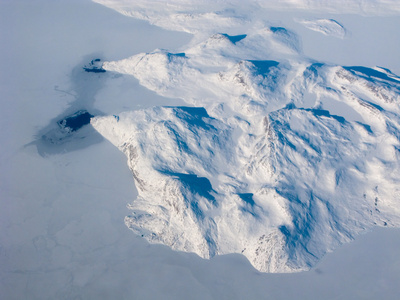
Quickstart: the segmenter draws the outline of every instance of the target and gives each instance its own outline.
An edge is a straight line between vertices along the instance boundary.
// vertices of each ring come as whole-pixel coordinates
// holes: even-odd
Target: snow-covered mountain
[[[328,64],[311,59],[302,54],[302,40],[294,31],[283,27],[266,25],[245,10],[242,15],[229,11],[195,14],[172,13],[187,8],[185,2],[176,1],[164,15],[141,2],[112,1],[96,1],[108,5],[127,15],[148,19],[158,26],[195,33],[192,41],[180,54],[158,49],[150,53],[142,53],[122,60],[105,62],[102,67],[106,71],[135,76],[143,86],[163,96],[183,99],[188,105],[176,107],[164,106],[94,118],[91,122],[95,129],[126,154],[139,195],[130,206],[131,214],[124,219],[128,227],[151,242],[165,244],[177,250],[193,252],[205,258],[228,253],[243,253],[258,270],[268,272],[291,272],[309,269],[328,251],[353,238],[362,231],[373,226],[400,226],[400,164],[400,78],[383,67],[343,66]],[[307,28],[343,39],[347,31],[338,21],[323,18],[297,21]]]
[[[396,105],[387,101],[396,97],[397,77],[384,68],[400,76],[398,52],[400,46],[398,1],[382,0],[291,0],[286,1],[170,0],[101,1],[122,14],[90,0],[49,1],[45,0],[0,1],[0,92],[0,283],[0,299],[183,299],[204,300],[227,299],[371,299],[397,299],[400,294],[400,228],[396,228],[397,202],[387,211],[389,202],[399,199],[389,185],[396,181],[395,162],[389,163],[394,150],[397,118]],[[151,245],[141,235],[149,237],[150,229],[170,232],[157,238],[171,237],[185,226],[184,238],[177,240],[210,256],[210,248],[222,253],[221,247],[243,250],[241,244],[254,242],[258,232],[277,232],[276,239],[284,242],[283,257],[275,266],[284,267],[285,262],[298,262],[291,255],[304,253],[300,241],[315,255],[342,240],[355,239],[323,257],[310,271],[288,274],[264,273],[256,270],[242,254],[217,255],[208,261],[193,253],[172,250],[155,239]],[[148,196],[151,190],[142,190],[139,199],[126,156],[89,124],[92,116],[109,138],[129,154],[129,145],[138,146],[137,175],[156,186],[153,197]],[[176,208],[188,214],[181,219],[164,201],[169,189]],[[117,62],[131,56],[144,57],[140,64],[132,65]],[[205,240],[205,231],[211,228],[208,241],[218,241],[219,250]],[[176,136],[141,130],[152,127]],[[123,222],[127,215],[127,222],[139,235],[133,234]],[[370,107],[381,118],[368,117]],[[118,72],[123,67],[135,76]],[[349,231],[352,237],[334,236]],[[354,229],[367,233],[355,237]],[[257,250],[247,247],[247,256]],[[315,261],[310,255],[301,262]],[[125,16],[135,14],[143,21]],[[251,231],[248,237],[239,230],[244,230]],[[332,137],[341,139],[341,143],[334,143]],[[335,227],[342,226],[339,231],[330,232]],[[293,237],[300,231],[298,243]]]

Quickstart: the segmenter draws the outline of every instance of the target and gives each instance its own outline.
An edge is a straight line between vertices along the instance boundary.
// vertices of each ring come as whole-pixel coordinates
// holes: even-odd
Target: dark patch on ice
[[[247,35],[245,34],[241,35],[231,36],[227,34],[221,34],[224,36],[228,38],[230,42],[233,42],[231,43],[235,44],[240,41],[247,37]]]
[[[88,72],[81,67],[85,62],[90,61],[85,67],[94,68],[101,68],[101,60],[92,54],[82,58],[82,61],[73,68],[70,75],[71,81],[71,86],[61,89],[57,86],[55,90],[74,99],[66,110],[51,120],[48,125],[41,129],[36,136],[36,140],[29,144],[37,146],[38,153],[42,156],[65,153],[82,149],[100,142],[104,139],[90,124],[90,119],[94,116],[103,114],[102,112],[94,108],[93,104],[97,93],[102,87],[107,75],[93,74],[99,72]]]
[[[84,66],[84,70],[87,72],[99,73],[103,73],[107,71],[106,70],[101,68],[101,69],[94,68],[90,69],[91,68],[85,68]]]
[[[49,125],[48,128],[36,142],[37,148],[40,155],[44,156],[50,154],[64,153],[84,148],[94,143],[101,141],[102,137],[96,132],[92,126],[86,126],[90,124],[90,119],[95,116],[84,110],[80,110],[72,114],[64,117],[55,123],[59,126],[56,127]]]
[[[85,110],[81,110],[77,112],[70,116],[68,116],[61,120],[57,122],[60,127],[61,128],[66,131],[71,132],[76,131],[83,127],[84,126],[89,124],[90,123],[90,119],[94,116],[89,113]]]

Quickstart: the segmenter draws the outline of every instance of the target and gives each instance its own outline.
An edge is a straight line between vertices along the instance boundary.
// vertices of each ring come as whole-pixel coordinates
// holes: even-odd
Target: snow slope
[[[330,35],[339,38],[344,38],[346,34],[346,30],[345,29],[341,24],[336,21],[332,19],[318,19],[314,20],[301,20],[300,23],[304,25],[308,29],[316,31],[326,35]]]
[[[356,66],[348,67],[326,64],[307,58],[302,54],[301,39],[294,31],[280,26],[266,26],[251,18],[248,10],[241,15],[225,12],[182,15],[181,10],[192,6],[178,1],[168,7],[168,13],[156,12],[143,3],[122,1],[111,2],[99,1],[129,15],[148,19],[156,25],[194,33],[193,41],[178,54],[160,49],[121,60],[103,63],[103,68],[108,71],[135,76],[143,86],[165,97],[182,98],[190,107],[156,107],[141,111],[121,113],[117,116],[97,117],[92,120],[93,127],[126,154],[139,194],[130,206],[132,213],[124,219],[127,226],[151,242],[165,244],[177,250],[193,252],[205,258],[228,253],[243,253],[258,270],[266,272],[290,272],[310,269],[326,252],[352,239],[360,232],[373,226],[400,226],[398,202],[400,194],[399,153],[400,139],[399,106],[400,78],[387,69]],[[339,34],[336,21],[321,19],[313,23],[331,34]],[[244,32],[234,35],[215,31],[242,27]],[[338,103],[343,107],[338,110],[331,109]]]

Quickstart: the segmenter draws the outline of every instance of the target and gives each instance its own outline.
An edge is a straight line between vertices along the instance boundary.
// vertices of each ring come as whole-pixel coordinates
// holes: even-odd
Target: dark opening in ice
[[[87,72],[102,73],[106,72],[107,71],[101,68],[100,69],[96,68],[85,68],[84,66],[84,70]]]
[[[62,120],[58,121],[59,126],[67,131],[71,131],[71,132],[79,130],[82,127],[90,123],[90,119],[94,116],[89,113],[85,110],[81,110],[70,116],[69,116]]]

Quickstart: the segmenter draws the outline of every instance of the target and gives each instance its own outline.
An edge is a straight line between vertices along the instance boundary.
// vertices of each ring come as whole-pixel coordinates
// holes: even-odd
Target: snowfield
[[[266,0],[242,1],[80,0],[58,1],[0,0],[0,127],[0,299],[396,299],[400,293],[399,233],[400,73],[399,48],[400,6],[397,0],[341,1]]]

